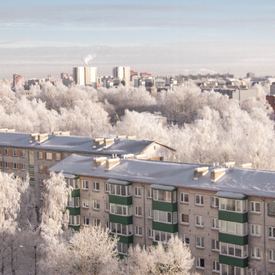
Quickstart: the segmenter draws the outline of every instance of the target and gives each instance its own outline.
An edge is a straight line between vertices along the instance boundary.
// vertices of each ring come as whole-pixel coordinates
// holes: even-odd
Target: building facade
[[[76,67],[74,68],[73,69],[73,78],[76,84],[81,85],[87,85],[97,88],[97,68],[95,67]]]
[[[190,247],[192,255],[196,258],[194,270],[201,274],[243,275],[248,274],[263,274],[274,275],[275,269],[275,189],[274,184],[275,172],[254,170],[245,168],[236,168],[228,163],[221,167],[204,166],[189,164],[162,162],[134,159],[112,159],[88,157],[77,155],[72,155],[49,170],[57,172],[63,171],[68,183],[75,187],[73,200],[74,204],[69,205],[70,217],[70,226],[76,229],[85,226],[104,227],[109,228],[111,233],[120,237],[117,247],[120,254],[126,255],[128,247],[136,244],[148,246],[159,243],[167,243],[173,234],[180,237],[184,243]]]
[[[122,83],[124,83],[124,86],[129,86],[130,84],[130,67],[125,67],[122,66],[118,67],[114,67],[113,70],[113,76],[114,78],[118,78],[121,82]]]

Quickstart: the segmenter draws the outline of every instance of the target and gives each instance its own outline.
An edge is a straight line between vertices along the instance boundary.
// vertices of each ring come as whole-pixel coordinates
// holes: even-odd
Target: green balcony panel
[[[241,259],[228,256],[223,255],[219,255],[219,262],[220,264],[224,264],[232,266],[234,266],[242,268],[248,267],[248,257],[244,259]]]
[[[124,236],[116,235],[118,239],[118,242],[122,243],[129,244],[133,243],[133,236]],[[114,235],[113,233],[110,234]]]
[[[71,196],[74,197],[80,197],[80,189],[74,189],[76,190],[72,190]]]
[[[113,203],[123,205],[132,205],[132,196],[128,197],[125,197],[113,195],[109,195],[109,203]]]
[[[79,231],[81,226],[80,225],[78,226],[74,226],[70,225],[67,227],[74,229],[75,231]]]
[[[69,211],[70,215],[80,215],[80,208],[67,208]]]
[[[231,244],[240,245],[244,245],[248,244],[248,235],[242,236],[231,235],[229,234],[223,233],[219,233],[219,242],[229,243]]]
[[[122,224],[126,225],[133,224],[133,216],[129,216],[125,217],[126,216],[121,216],[117,215],[109,214],[109,222],[119,223]]]
[[[174,233],[178,232],[178,224],[166,224],[157,222],[153,222],[153,230],[156,230],[165,232]]]
[[[219,215],[219,220],[231,221],[234,222],[243,223],[248,222],[248,213],[238,213],[234,212],[220,211],[219,209],[218,217]]]
[[[152,209],[155,210],[165,211],[169,212],[173,212],[177,211],[177,203],[167,203],[169,202],[154,201],[153,199],[152,204]]]

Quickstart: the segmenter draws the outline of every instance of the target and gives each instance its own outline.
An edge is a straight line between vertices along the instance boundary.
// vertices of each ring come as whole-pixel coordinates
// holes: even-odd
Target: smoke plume
[[[96,54],[89,54],[83,58],[83,60],[87,67],[89,61],[90,61],[96,57]]]

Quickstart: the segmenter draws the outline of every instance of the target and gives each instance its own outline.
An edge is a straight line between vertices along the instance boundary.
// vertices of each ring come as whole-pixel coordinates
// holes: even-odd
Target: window
[[[256,247],[251,247],[251,257],[255,259],[261,259],[261,249]]]
[[[60,161],[61,159],[61,154],[60,153],[56,153],[55,155],[55,159],[56,161]]]
[[[13,149],[12,150],[12,155],[13,157],[17,157],[17,150]]]
[[[245,246],[231,244],[227,243],[222,243],[221,241],[220,246],[220,254],[237,257],[240,258],[246,258],[248,255],[248,245],[243,245]]]
[[[119,254],[127,254],[127,244],[118,242],[117,245],[117,250]]]
[[[220,273],[220,265],[218,261],[212,261],[212,271],[218,273]]]
[[[110,204],[110,213],[113,214],[121,216],[131,216],[132,214],[132,210],[131,205],[122,205],[111,203]]]
[[[93,221],[93,227],[98,228],[100,227],[100,219],[94,218]]]
[[[118,185],[110,184],[109,187],[109,192],[111,195],[122,196],[126,197],[127,196],[131,196],[131,186],[127,185],[128,186],[122,185]]]
[[[203,199],[203,195],[200,195],[196,194],[195,197],[195,205],[202,206],[203,206],[204,203]]]
[[[269,227],[268,230],[268,237],[270,238],[274,238],[275,240],[275,227]]]
[[[5,162],[5,169],[9,169],[9,163],[7,162]]]
[[[83,217],[83,225],[88,226],[89,224],[89,218],[87,217]]]
[[[76,200],[74,200],[75,202],[75,208],[79,208],[80,206],[80,198],[78,197],[73,198]]]
[[[148,188],[147,191],[147,197],[151,199],[152,197],[153,199],[153,190],[150,188]]]
[[[153,239],[155,242],[159,242],[166,243],[171,239],[172,235],[171,233],[161,231],[153,230],[153,237],[154,235]],[[178,233],[174,233],[174,238],[177,234]]]
[[[152,228],[148,228],[148,237],[149,239],[153,239],[153,232]]]
[[[143,196],[141,194],[141,187],[136,187],[135,185],[134,190],[134,195],[138,197],[139,197]]]
[[[100,201],[96,200],[94,200],[93,203],[93,209],[96,210],[100,210]]]
[[[140,226],[135,226],[135,235],[138,236],[142,236],[142,227]]]
[[[25,164],[21,163],[21,170],[25,170]]]
[[[38,173],[43,173],[43,167],[44,166],[40,165],[38,167]]]
[[[0,161],[0,168],[2,168],[2,161]],[[1,151],[1,150],[0,149],[0,151]]]
[[[7,157],[9,154],[8,149],[4,149],[4,153]]]
[[[201,216],[195,216],[195,223],[196,227],[204,227],[204,218]]]
[[[20,150],[20,157],[23,158],[25,157],[25,150]]]
[[[219,198],[214,196],[211,196],[211,207],[214,208],[218,208],[219,206]]]
[[[106,220],[106,228],[109,229],[109,220]]]
[[[18,168],[18,164],[16,163],[12,163],[12,168],[13,170],[17,170]]]
[[[82,180],[82,189],[87,190],[89,189],[89,181],[87,180]]]
[[[46,166],[45,165],[46,173],[49,174],[50,173],[49,170],[50,167]]]
[[[67,183],[67,187],[71,186],[73,189],[79,189],[79,179],[65,179],[66,183]]]
[[[44,186],[43,179],[39,179],[39,186],[42,187]]]
[[[189,215],[187,214],[181,214],[181,223],[187,225],[189,224]]]
[[[196,257],[196,268],[200,269],[204,269],[205,265],[205,260],[202,258]]]
[[[132,225],[127,225],[116,223],[112,223],[111,221],[110,226],[110,231],[115,234],[129,236],[133,234],[132,227]]]
[[[189,235],[185,234],[182,234],[181,237],[183,243],[188,246],[190,243]]]
[[[74,208],[74,198],[72,197],[68,197],[67,207]]]
[[[175,201],[176,203],[176,191],[170,192],[172,191],[157,190],[153,190],[153,198],[155,201],[172,202],[172,198],[174,203]]]
[[[269,261],[274,262],[275,262],[275,250],[269,250]]]
[[[199,248],[204,248],[204,238],[200,237],[196,237],[196,247]]]
[[[180,201],[181,203],[185,203],[188,204],[189,202],[189,194],[187,193],[180,193]]]
[[[219,230],[219,220],[216,218],[212,218],[211,223],[212,229],[215,230]]]
[[[153,210],[149,208],[148,211],[148,219],[153,219]]]
[[[177,212],[172,213],[170,212],[160,211],[158,210],[154,210],[154,221],[163,223],[167,223],[172,224],[172,214],[176,216],[177,218]],[[173,221],[174,224],[178,222],[175,219],[174,218]]]
[[[80,225],[80,216],[79,215],[75,216],[74,215],[70,215],[69,218],[69,225],[77,226]]]
[[[110,204],[111,203],[107,202],[105,204],[105,211],[108,212],[110,211]]]
[[[242,268],[234,266],[231,266],[223,264],[219,266],[221,266],[221,274],[224,275],[246,275],[247,273],[247,266],[246,268]]]
[[[43,192],[41,192],[39,196],[39,198],[40,200],[44,200]]]
[[[106,181],[105,184],[105,193],[109,193],[109,185]]]
[[[261,234],[261,226],[259,225],[251,224],[251,235],[254,236],[259,236],[260,238]]]
[[[238,223],[226,221],[221,220],[223,221],[220,221],[220,232],[224,233],[228,233],[229,234],[242,236],[247,235],[247,223]]]
[[[43,159],[43,153],[41,152],[37,152],[37,158],[39,159]]]
[[[247,212],[247,200],[228,199],[225,198],[220,198],[220,208],[218,209],[226,211],[238,212],[242,213]]]
[[[271,216],[275,216],[275,203],[268,203],[267,207],[268,205],[268,215]]]
[[[250,205],[251,207],[251,213],[255,213],[260,214],[261,213],[260,210],[260,202],[258,202],[252,201]]]
[[[211,247],[212,251],[214,251],[219,252],[220,248],[219,247],[219,241],[215,240],[211,240]]]
[[[99,191],[100,189],[100,187],[99,182],[95,182],[94,180],[93,185],[93,191]]]
[[[89,199],[83,198],[82,199],[82,207],[85,208],[89,208]]]
[[[52,153],[46,152],[46,160],[52,160]]]
[[[135,216],[137,216],[141,217],[142,215],[142,207],[135,207]]]

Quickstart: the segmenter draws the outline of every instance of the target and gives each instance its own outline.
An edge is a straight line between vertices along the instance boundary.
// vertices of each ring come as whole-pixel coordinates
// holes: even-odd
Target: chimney
[[[95,148],[102,144],[104,142],[104,138],[96,138],[94,139],[93,140],[93,148]]]
[[[225,174],[225,168],[216,168],[218,169],[213,169],[211,172],[211,181],[214,182],[218,180],[219,178]]]
[[[2,128],[4,129],[0,129],[0,132],[8,132],[8,128]]]
[[[46,140],[47,138],[48,140],[48,134],[39,134],[38,137],[38,142],[40,142],[40,143]]]
[[[127,139],[131,140],[135,140],[136,138],[136,136],[127,136]]]
[[[107,158],[105,157],[101,157],[99,158],[94,158],[93,161],[93,168],[96,168],[100,166],[105,163]]]
[[[109,170],[120,163],[120,159],[119,158],[116,158],[112,159],[107,159],[106,162],[106,170]]]
[[[252,163],[244,163],[246,164],[242,164],[241,163],[240,168],[245,168],[252,169]]]
[[[116,137],[119,139],[126,139],[128,137],[125,135],[120,135]]]
[[[31,143],[37,140],[39,135],[41,134],[38,133],[34,133],[30,134],[30,143]]]
[[[64,131],[56,131],[51,133],[53,134],[51,135],[57,135],[70,136],[70,131],[62,132]]]
[[[200,177],[205,175],[209,170],[209,168],[207,167],[198,167],[200,168],[195,168],[194,171],[194,180],[198,180]]]
[[[104,141],[104,148],[106,148],[110,146],[114,143],[114,139],[109,139],[105,138]]]
[[[147,155],[146,154],[142,154],[140,155],[135,155],[135,158],[138,159],[147,159]]]
[[[235,162],[226,162],[222,164],[223,166],[228,168],[235,167]]]
[[[15,132],[15,129],[7,129],[7,132]]]

